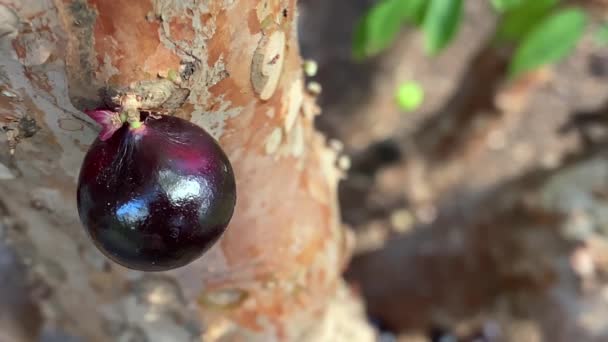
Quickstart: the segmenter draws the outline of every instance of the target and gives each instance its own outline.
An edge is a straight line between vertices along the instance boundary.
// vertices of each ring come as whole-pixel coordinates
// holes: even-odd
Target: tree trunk
[[[333,166],[336,156],[313,127],[313,118],[318,112],[314,97],[304,91],[297,40],[295,0],[128,0],[0,0],[0,122],[5,133],[0,139],[0,277],[0,301],[0,341],[30,341],[41,335],[49,340],[134,341],[189,341],[201,337],[206,341],[299,341],[371,341],[375,336],[363,317],[361,306],[342,281],[341,273],[349,257],[348,236],[340,227],[335,187],[342,174]],[[121,88],[164,77],[191,91],[186,103],[176,105],[173,114],[202,126],[218,139],[234,166],[239,197],[233,221],[220,242],[200,260],[180,269],[155,275],[132,271],[108,262],[91,243],[78,220],[75,199],[76,179],[83,156],[99,129],[81,110],[101,106],[106,88]]]

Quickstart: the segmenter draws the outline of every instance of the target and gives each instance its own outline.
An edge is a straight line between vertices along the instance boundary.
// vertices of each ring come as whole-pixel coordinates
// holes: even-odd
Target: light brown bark
[[[324,341],[354,340],[371,341],[374,335],[364,319],[360,305],[344,284],[340,275],[349,255],[346,233],[340,228],[335,188],[341,175],[334,165],[335,153],[326,147],[324,138],[313,129],[313,118],[318,113],[313,97],[305,93],[297,43],[295,0],[213,0],[207,1],[147,0],[118,1],[110,0],[0,0],[0,121],[7,133],[0,138],[0,202],[6,207],[5,248],[17,252],[34,288],[34,301],[43,318],[33,330],[12,313],[11,307],[0,308],[0,324],[11,327],[12,337],[28,332],[63,333],[95,341],[122,339],[142,335],[153,341],[177,341],[193,339],[243,341],[303,340]],[[161,274],[143,274],[108,263],[92,245],[78,221],[75,202],[75,186],[80,162],[99,129],[80,110],[101,105],[100,90],[106,87],[126,87],[134,82],[178,75],[191,92],[187,102],[173,114],[203,126],[219,140],[234,166],[239,196],[235,215],[223,239],[205,256],[187,267]],[[285,36],[284,47],[268,41],[275,35]],[[10,289],[0,285],[0,296],[12,296]],[[8,138],[16,153],[11,158]],[[271,84],[275,75],[278,83],[275,90]],[[282,67],[271,66],[282,61]],[[260,60],[268,66],[256,65]]]

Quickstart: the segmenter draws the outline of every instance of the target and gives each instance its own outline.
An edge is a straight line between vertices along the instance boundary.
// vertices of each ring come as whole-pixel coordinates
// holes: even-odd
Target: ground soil
[[[445,115],[446,105],[459,89],[464,97],[477,97],[478,93],[462,91],[462,79],[475,70],[471,63],[493,31],[496,17],[484,1],[466,1],[465,19],[456,39],[439,57],[431,58],[424,54],[420,32],[405,28],[396,43],[385,53],[362,63],[353,63],[350,46],[352,31],[358,19],[373,2],[369,0],[306,0],[301,3],[300,37],[303,55],[319,63],[319,72],[315,79],[324,87],[320,99],[323,111],[317,122],[318,127],[329,137],[344,142],[344,152],[352,161],[352,167],[339,189],[343,220],[357,235],[356,254],[363,254],[382,248],[387,241],[409,235],[415,240],[417,232],[427,229],[439,229],[438,222],[451,222],[452,226],[469,220],[484,210],[483,200],[487,194],[511,180],[539,170],[548,170],[559,167],[564,157],[585,149],[578,134],[560,134],[560,130],[576,113],[596,110],[608,101],[608,49],[595,43],[591,34],[587,35],[574,54],[554,67],[536,75],[544,80],[521,101],[521,109],[511,111],[485,128],[483,120],[479,120],[483,133],[480,138],[466,136],[467,132],[454,131],[454,135],[465,135],[466,149],[452,152],[449,163],[433,160],[437,156],[420,153],[421,140],[430,139],[441,131],[424,125],[430,120],[444,123],[447,130],[454,126],[449,115]],[[419,109],[410,113],[399,111],[394,100],[394,90],[399,83],[411,80],[419,82],[425,90],[425,101]],[[469,115],[483,119],[485,114],[474,111]]]

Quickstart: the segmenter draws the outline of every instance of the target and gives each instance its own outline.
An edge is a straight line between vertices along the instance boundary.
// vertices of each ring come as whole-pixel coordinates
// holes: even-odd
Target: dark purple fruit
[[[151,118],[138,128],[123,125],[109,134],[102,134],[93,144],[87,153],[81,169],[77,195],[79,215],[95,245],[109,258],[125,267],[145,271],[163,271],[183,266],[198,258],[214,244],[224,232],[232,216],[236,200],[235,180],[229,160],[215,140],[201,128],[187,121],[172,116],[162,116],[158,119]]]

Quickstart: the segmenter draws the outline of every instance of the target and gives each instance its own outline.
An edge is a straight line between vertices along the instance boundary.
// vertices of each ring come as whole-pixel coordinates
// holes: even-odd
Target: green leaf
[[[560,0],[521,0],[518,6],[508,8],[503,17],[497,29],[497,37],[502,40],[519,41],[540,21],[545,18]]]
[[[415,110],[420,107],[424,99],[424,91],[420,85],[416,82],[411,81],[402,84],[398,88],[396,94],[396,100],[400,108],[405,111],[411,111]]]
[[[597,44],[601,46],[608,44],[608,23],[603,23],[598,29],[598,30],[595,34],[594,39]]]
[[[584,11],[577,9],[564,9],[548,17],[538,24],[523,40],[515,52],[510,64],[509,71],[512,77],[516,76],[544,65],[556,62],[560,60],[574,50],[578,42],[583,35],[586,24],[586,17]]]
[[[355,30],[353,45],[353,53],[356,59],[361,59],[378,54],[391,45],[405,21],[410,21],[415,24],[421,22],[424,15],[424,11],[428,0],[384,0],[372,7],[359,22]]]
[[[427,8],[430,1],[428,0],[401,0],[402,8],[400,9],[404,17],[404,19],[418,26],[422,24],[424,19]]]
[[[425,35],[425,49],[428,54],[434,55],[441,51],[454,37],[459,28],[462,16],[463,4],[462,0],[430,0],[425,16],[423,24],[423,28]]]
[[[495,10],[499,12],[503,12],[511,10],[519,6],[522,2],[527,0],[491,0],[491,2]]]

